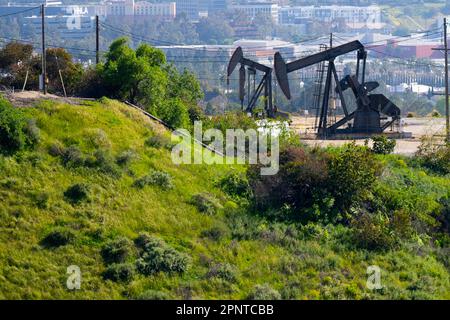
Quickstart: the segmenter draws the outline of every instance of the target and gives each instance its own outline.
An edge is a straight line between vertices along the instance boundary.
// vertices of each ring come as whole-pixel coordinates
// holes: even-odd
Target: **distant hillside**
[[[169,133],[138,112],[114,100],[102,99],[97,102],[49,100],[38,100],[21,108],[27,117],[35,119],[41,141],[36,148],[0,157],[0,299],[60,299],[64,298],[137,299],[189,298],[202,299],[282,298],[287,299],[327,299],[450,298],[450,276],[443,256],[420,245],[387,251],[371,251],[356,248],[349,239],[349,230],[344,226],[309,225],[296,229],[286,224],[269,221],[243,212],[243,204],[224,194],[216,183],[230,172],[244,172],[246,168],[234,166],[175,165],[171,162]],[[383,178],[387,188],[405,188],[407,182],[412,201],[425,201],[429,205],[450,191],[447,178],[426,175],[422,170],[408,168],[398,157],[385,157],[390,169]],[[371,265],[380,265],[384,290],[372,291],[366,288],[366,268]],[[72,265],[79,266],[82,276],[81,289],[72,291],[66,287],[67,268]]]

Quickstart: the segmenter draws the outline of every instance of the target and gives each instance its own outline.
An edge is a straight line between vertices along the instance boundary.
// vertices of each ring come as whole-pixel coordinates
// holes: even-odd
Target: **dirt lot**
[[[421,137],[426,136],[430,136],[438,134],[443,134],[445,129],[445,118],[406,118],[402,120],[402,130],[405,132],[410,132],[414,135],[412,139],[398,139],[395,153],[399,154],[410,155],[414,154],[417,150],[420,144]],[[292,128],[301,134],[313,134],[314,121],[315,121],[313,117],[306,118],[304,117],[293,117]],[[349,142],[351,140],[308,140],[304,139],[303,141],[309,145],[327,146],[332,145],[338,146]],[[364,144],[364,140],[357,140],[356,143],[362,145]]]

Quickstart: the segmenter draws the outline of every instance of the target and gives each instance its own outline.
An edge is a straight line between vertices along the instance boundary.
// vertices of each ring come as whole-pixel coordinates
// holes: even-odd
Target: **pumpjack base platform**
[[[299,134],[302,140],[365,140],[370,138],[376,135],[383,135],[390,139],[414,139],[414,138],[411,132],[383,132],[385,133],[376,134],[354,133],[345,133],[335,134],[325,137],[324,136],[312,133],[307,134],[303,133]]]

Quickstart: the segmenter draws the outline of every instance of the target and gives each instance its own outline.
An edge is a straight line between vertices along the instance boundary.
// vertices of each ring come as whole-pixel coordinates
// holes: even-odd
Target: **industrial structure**
[[[239,64],[241,65],[239,71],[239,98],[241,102],[242,109],[244,109],[244,102],[246,94],[248,96],[248,102],[245,111],[249,113],[253,112],[262,93],[264,96],[265,115],[269,117],[274,117],[275,113],[272,100],[272,68],[269,67],[244,57],[243,51],[241,47],[238,47],[233,54],[230,60],[227,70],[227,80]],[[256,86],[256,75],[257,71],[262,72],[263,75],[257,87]],[[247,93],[245,88],[247,82]]]
[[[322,80],[319,83],[319,92],[315,95],[317,100],[316,126],[318,137],[323,138],[331,138],[337,135],[343,136],[364,137],[384,132],[387,128],[391,127],[400,120],[400,109],[392,102],[382,94],[372,94],[371,92],[379,86],[378,82],[365,82],[367,52],[361,42],[355,41],[336,47],[328,49],[313,55],[288,63],[284,61],[280,53],[275,53],[275,71],[278,82],[282,91],[287,98],[292,99],[288,77],[289,73],[317,64],[322,64],[321,72],[326,72],[324,84],[322,89]],[[356,74],[346,76],[340,80],[337,73],[334,62],[337,57],[351,53],[357,52]],[[330,94],[334,81],[335,91],[339,96],[344,114],[343,118],[333,123],[329,120],[330,112]],[[356,109],[350,113],[344,92],[348,89],[352,90],[357,105]],[[322,73],[320,79],[324,78]]]

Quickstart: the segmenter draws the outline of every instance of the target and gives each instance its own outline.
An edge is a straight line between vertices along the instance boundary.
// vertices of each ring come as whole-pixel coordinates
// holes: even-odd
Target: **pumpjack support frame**
[[[289,63],[286,63],[278,51],[275,55],[275,71],[278,82],[282,91],[287,98],[291,100],[291,92],[288,77],[289,73],[323,62],[328,62],[326,78],[322,101],[320,103],[320,112],[317,130],[318,136],[326,138],[339,133],[352,134],[377,134],[381,133],[396,121],[400,119],[400,109],[382,94],[368,94],[380,85],[376,82],[365,82],[367,52],[361,42],[357,41],[353,41]],[[357,51],[357,55],[356,74],[352,76],[347,76],[340,81],[338,75],[335,65],[335,58],[349,53]],[[336,83],[335,92],[339,95],[344,115],[342,119],[333,124],[328,124],[329,107],[331,86],[333,81]],[[349,112],[347,103],[343,93],[349,88],[352,90],[356,100],[357,107],[355,111]],[[384,124],[381,124],[381,113],[393,119]],[[348,128],[341,129],[346,123]],[[349,121],[354,121],[351,127]]]
[[[238,47],[233,54],[229,62],[227,69],[227,83],[229,83],[229,78],[239,64],[241,65],[239,71],[239,98],[241,102],[242,109],[244,109],[244,102],[246,94],[245,90],[246,82],[246,74],[248,73],[249,77],[248,82],[248,102],[245,111],[251,113],[254,109],[260,96],[263,94],[264,97],[265,111],[268,117],[274,117],[275,113],[272,96],[272,68],[244,57],[243,51],[241,47]],[[255,80],[257,71],[264,73],[257,87],[254,84],[253,89],[253,93],[250,97],[251,86],[250,85],[250,75],[253,75],[253,79]]]

